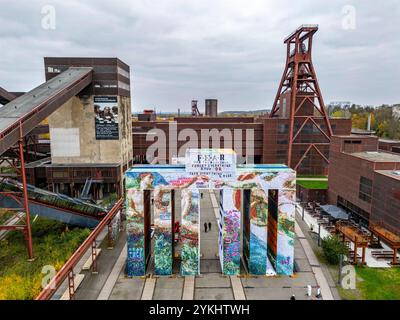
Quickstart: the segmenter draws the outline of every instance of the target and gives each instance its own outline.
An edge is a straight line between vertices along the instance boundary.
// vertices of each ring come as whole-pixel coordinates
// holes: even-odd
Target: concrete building
[[[352,214],[357,219],[367,225],[371,222],[379,222],[383,221],[400,232],[400,155],[378,151],[378,138],[371,136],[358,136],[350,135],[348,136],[333,136],[330,148],[329,188],[328,195],[330,203],[342,207]]]
[[[30,166],[28,173],[32,177],[38,176],[35,171],[45,170],[48,189],[78,197],[86,184],[88,189],[93,188],[92,192],[96,198],[101,198],[104,193],[114,193],[121,194],[123,179],[123,174],[132,162],[132,134],[130,87],[130,67],[117,58],[45,58],[45,65],[46,81],[71,67],[87,67],[93,69],[93,82],[78,95],[70,99],[53,113],[48,118],[51,146],[51,161],[43,161],[34,167]]]

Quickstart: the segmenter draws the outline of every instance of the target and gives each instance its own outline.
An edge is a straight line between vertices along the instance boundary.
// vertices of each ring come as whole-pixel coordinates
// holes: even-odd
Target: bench
[[[92,254],[90,254],[89,258],[87,260],[84,264],[82,268],[82,270],[86,271],[90,269],[93,263],[92,256]],[[96,251],[96,260],[101,252],[101,249],[99,248],[97,248]]]
[[[82,282],[84,278],[84,275],[82,274],[76,274],[74,277],[74,286],[75,292],[79,286]],[[62,296],[61,296],[60,300],[70,300],[69,289],[68,287]]]

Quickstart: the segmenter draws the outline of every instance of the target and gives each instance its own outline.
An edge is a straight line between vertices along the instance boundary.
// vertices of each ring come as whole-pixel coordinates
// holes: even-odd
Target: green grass
[[[360,291],[362,295],[363,299],[370,300],[400,300],[400,268],[388,268],[382,269],[376,268],[360,267],[356,267],[357,278],[357,287]]]
[[[57,272],[66,261],[90,233],[90,229],[74,228],[69,228],[64,224],[43,218],[38,218],[32,225],[33,245],[35,260],[32,262],[27,261],[27,255],[24,238],[22,232],[16,231],[11,232],[6,239],[0,241],[0,300],[9,299],[34,299],[40,292],[42,279],[45,275],[41,273],[43,266],[49,265],[54,266]]]
[[[322,181],[304,180],[297,180],[297,184],[307,189],[328,189],[328,182],[326,181]]]
[[[297,175],[297,179],[306,178],[311,178],[326,179],[328,178],[328,176],[322,175]]]

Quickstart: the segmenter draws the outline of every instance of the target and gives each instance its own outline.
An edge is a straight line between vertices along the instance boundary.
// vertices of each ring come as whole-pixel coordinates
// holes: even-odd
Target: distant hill
[[[264,109],[266,110],[258,110],[238,111],[226,111],[220,112],[219,111],[218,116],[222,117],[249,116],[257,116],[262,115],[270,111],[271,110]],[[177,117],[179,113],[175,112],[163,112],[157,111],[157,116],[160,117],[166,117],[164,118],[173,117]],[[191,116],[191,112],[182,112],[181,111],[180,116],[186,117],[184,116]],[[131,114],[133,115],[131,116],[137,117],[138,113],[142,113],[140,112],[136,112]]]
[[[270,111],[271,110],[263,109],[261,110],[257,110],[239,111],[227,111],[219,112],[219,116],[255,116],[262,115]]]

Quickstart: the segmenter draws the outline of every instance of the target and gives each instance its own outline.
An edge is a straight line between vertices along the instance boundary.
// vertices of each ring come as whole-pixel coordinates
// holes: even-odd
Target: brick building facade
[[[378,138],[371,136],[333,136],[330,148],[329,187],[328,195],[330,203],[342,207],[366,224],[370,222],[375,222],[384,221],[397,230],[400,230],[400,156],[392,153],[378,151]]]

